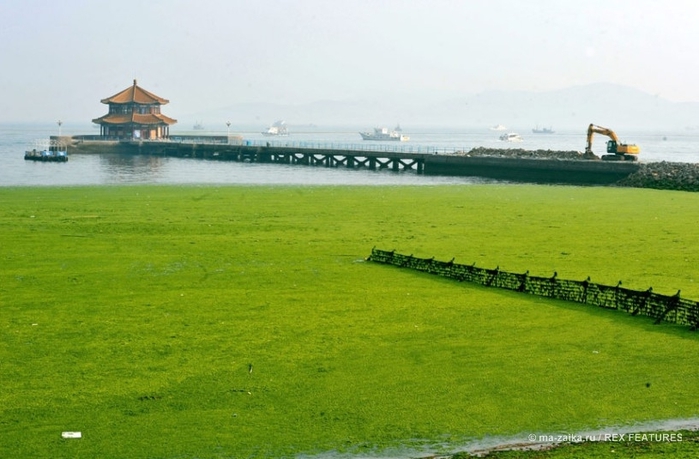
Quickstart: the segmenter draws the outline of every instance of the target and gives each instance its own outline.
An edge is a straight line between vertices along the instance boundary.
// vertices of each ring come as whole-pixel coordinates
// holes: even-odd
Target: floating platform
[[[27,160],[45,162],[68,162],[67,144],[55,139],[50,139],[48,140],[39,140],[35,141],[33,148],[30,150],[25,151],[24,159]]]

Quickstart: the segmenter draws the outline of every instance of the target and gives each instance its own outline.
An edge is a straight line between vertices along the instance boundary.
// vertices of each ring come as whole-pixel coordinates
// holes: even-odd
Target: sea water
[[[59,134],[57,126],[44,124],[0,124],[0,186],[55,186],[133,184],[223,184],[268,185],[421,185],[489,183],[494,180],[469,177],[454,177],[419,175],[413,171],[394,172],[389,170],[371,171],[364,169],[331,168],[288,165],[231,162],[183,158],[110,154],[71,154],[68,163],[45,163],[24,160],[24,152],[36,140]],[[451,154],[479,147],[490,148],[521,148],[529,150],[585,151],[586,131],[562,131],[551,134],[536,134],[520,130],[524,142],[512,143],[499,141],[502,132],[492,131],[486,127],[465,129],[427,128],[404,129],[404,134],[411,138],[405,142],[363,142],[357,130],[350,127],[309,127],[293,130],[288,137],[278,138],[263,137],[261,131],[245,130],[232,133],[251,143],[291,143],[299,145],[346,148],[400,148],[408,151],[432,154]],[[665,161],[699,163],[699,131],[678,131],[674,132],[630,132],[620,140],[638,144],[641,148],[640,160],[646,162]],[[96,131],[88,126],[64,126],[61,135],[96,135]],[[592,149],[599,154],[604,154],[606,137],[596,134]],[[226,135],[225,131],[207,132],[213,135]],[[176,136],[179,131],[173,130],[170,135]]]

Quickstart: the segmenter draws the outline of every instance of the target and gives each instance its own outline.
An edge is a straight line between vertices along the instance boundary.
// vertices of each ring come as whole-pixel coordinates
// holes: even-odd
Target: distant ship
[[[409,136],[402,135],[402,130],[399,125],[396,128],[390,131],[386,127],[378,128],[374,128],[374,132],[359,132],[363,140],[378,141],[405,141],[409,140]]]
[[[289,133],[285,121],[279,120],[272,124],[266,131],[262,132],[263,135],[268,136],[287,136]]]
[[[551,128],[543,128],[539,129],[538,125],[536,128],[532,129],[532,132],[536,134],[552,134],[556,132]]]
[[[193,127],[194,130],[203,130],[205,129],[202,123],[200,122],[196,122]]]
[[[506,127],[500,124],[490,127],[490,130],[495,131],[503,131],[507,129]]]

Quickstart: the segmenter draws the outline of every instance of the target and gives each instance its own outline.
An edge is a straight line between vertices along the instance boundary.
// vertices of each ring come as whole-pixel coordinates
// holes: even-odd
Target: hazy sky
[[[577,2],[557,0],[343,0],[108,0],[0,0],[0,121],[65,120],[88,120],[107,113],[100,100],[130,86],[135,77],[142,87],[172,101],[165,112],[175,117],[244,102],[302,103],[320,100],[369,99],[388,93],[418,98],[473,94],[492,89],[542,91],[598,82],[623,84],[673,101],[699,101],[699,3],[694,0],[586,0]]]

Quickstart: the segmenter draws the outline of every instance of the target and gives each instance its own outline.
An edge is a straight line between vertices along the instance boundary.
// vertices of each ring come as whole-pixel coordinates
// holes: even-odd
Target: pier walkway
[[[162,141],[122,141],[116,142],[74,138],[76,150],[108,151],[132,154],[192,158],[211,160],[249,162],[324,167],[377,170],[385,169],[397,172],[410,172],[420,174],[483,177],[510,181],[544,183],[581,184],[612,184],[628,176],[639,169],[638,163],[585,160],[568,160],[502,157],[494,150],[494,156],[469,156],[460,151],[403,144],[342,144],[272,141],[247,141],[238,139],[232,144],[226,136],[209,136],[205,138],[187,137],[176,137]]]

